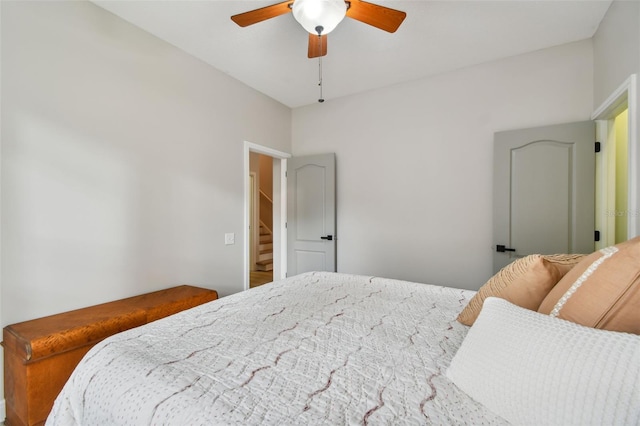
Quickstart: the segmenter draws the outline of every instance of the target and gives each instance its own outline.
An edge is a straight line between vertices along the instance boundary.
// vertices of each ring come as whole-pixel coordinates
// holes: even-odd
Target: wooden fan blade
[[[309,33],[308,54],[308,58],[314,58],[327,55],[327,35],[323,35],[320,37],[316,35]]]
[[[406,17],[406,13],[404,12],[359,0],[352,0],[347,2],[349,6],[347,11],[346,16],[391,33],[395,32]]]
[[[292,0],[288,0],[283,2],[235,15],[230,18],[241,27],[245,27],[259,22],[285,14],[291,12],[291,6],[294,2]]]

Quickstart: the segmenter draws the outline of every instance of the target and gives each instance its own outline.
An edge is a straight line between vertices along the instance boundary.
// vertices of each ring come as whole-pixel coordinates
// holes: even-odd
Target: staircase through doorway
[[[259,229],[260,233],[259,237],[258,254],[256,265],[256,271],[251,271],[250,276],[250,288],[256,287],[263,284],[273,281],[273,236],[270,230],[261,223]]]
[[[274,236],[272,231],[274,222],[273,183],[274,174],[273,163],[273,158],[267,155],[251,152],[249,158],[250,177],[251,181],[250,223],[251,237],[250,257],[251,261],[250,268],[250,278],[249,287],[252,288],[273,281],[274,258],[273,253]]]

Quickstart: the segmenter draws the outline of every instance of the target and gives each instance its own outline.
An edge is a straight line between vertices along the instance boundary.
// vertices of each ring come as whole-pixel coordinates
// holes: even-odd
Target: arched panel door
[[[595,124],[591,121],[495,133],[494,149],[494,273],[515,259],[531,254],[578,253],[590,253],[594,250],[595,210],[594,190],[595,186]]]
[[[294,157],[288,161],[287,174],[287,195],[288,199],[287,220],[288,250],[287,263],[287,275],[291,276],[310,271],[336,271],[336,235],[335,154],[324,154],[304,157]]]

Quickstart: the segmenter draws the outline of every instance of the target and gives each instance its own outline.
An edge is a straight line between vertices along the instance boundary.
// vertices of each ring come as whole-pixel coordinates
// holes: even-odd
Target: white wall
[[[246,140],[290,152],[291,110],[88,2],[1,2],[2,10],[2,325],[186,283],[216,289],[223,295],[243,290],[243,144]],[[224,246],[224,232],[236,232],[236,245]]]
[[[594,50],[594,107],[600,106],[614,90],[618,88],[631,74],[640,72],[640,1],[625,1],[615,0],[611,5],[593,38]]]
[[[368,274],[474,289],[478,288],[491,276],[492,234],[492,159],[493,132],[589,119],[592,109],[593,60],[591,40],[587,40],[473,67],[401,85],[293,110],[293,155],[333,152],[337,154],[338,271]]]
[[[615,0],[611,5],[593,38],[594,50],[594,109],[598,108],[618,87],[626,81],[631,74],[640,74],[640,2]],[[640,211],[631,209],[629,213],[636,219],[636,229],[640,229]],[[636,155],[629,160],[636,163],[636,170],[640,170],[640,149],[636,149]],[[636,199],[640,200],[640,185],[635,184]],[[636,136],[635,140],[640,142],[640,125],[635,130]],[[640,106],[640,90],[636,92],[636,105]],[[640,116],[635,118],[640,121]]]

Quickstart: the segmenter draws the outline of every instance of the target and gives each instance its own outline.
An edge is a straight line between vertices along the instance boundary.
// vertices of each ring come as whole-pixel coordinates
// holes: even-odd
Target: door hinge
[[[594,240],[597,242],[601,241],[600,240],[600,231],[596,230],[594,233]]]
[[[289,177],[288,176],[288,171],[285,171],[285,178]]]
[[[287,229],[288,225],[287,221],[286,223],[285,221],[285,229]]]
[[[595,143],[595,152],[597,153],[601,152],[601,143],[597,141]]]

